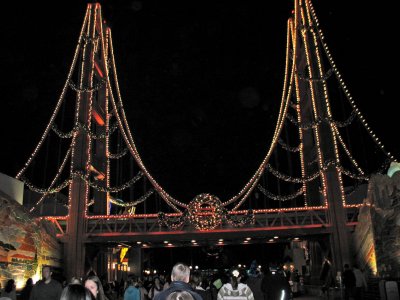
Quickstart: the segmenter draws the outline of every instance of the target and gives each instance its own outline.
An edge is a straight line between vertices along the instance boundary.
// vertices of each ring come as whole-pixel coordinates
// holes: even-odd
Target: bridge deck
[[[173,230],[164,225],[159,224],[158,219],[155,215],[111,216],[108,218],[93,216],[87,219],[85,243],[130,242],[147,242],[154,243],[161,242],[165,240],[174,241],[174,245],[181,244],[190,243],[193,239],[197,241],[212,240],[217,240],[222,236],[227,240],[244,241],[245,238],[260,239],[267,241],[275,236],[282,238],[297,237],[321,234],[327,234],[331,233],[332,228],[329,221],[328,209],[310,210],[303,210],[294,211],[279,211],[271,213],[259,213],[255,214],[255,220],[254,224],[237,228],[225,222],[215,229],[207,231],[196,230],[191,224],[185,224],[176,230]],[[51,220],[56,226],[58,230],[57,235],[62,242],[66,237],[66,217],[46,217],[46,219]],[[357,224],[358,208],[347,208],[347,224],[351,230]]]

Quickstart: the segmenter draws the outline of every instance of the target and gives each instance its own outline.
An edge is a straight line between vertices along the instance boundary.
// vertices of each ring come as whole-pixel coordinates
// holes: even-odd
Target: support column
[[[73,146],[71,158],[71,172],[72,180],[69,191],[69,215],[67,221],[66,239],[64,248],[66,277],[68,281],[73,277],[81,278],[84,276],[85,260],[86,218],[86,203],[89,197],[89,187],[87,181],[89,171],[91,155],[91,139],[89,135],[83,128],[84,125],[87,129],[91,129],[91,109],[93,93],[89,91],[93,88],[93,80],[94,54],[95,48],[93,43],[95,36],[95,30],[97,11],[97,4],[88,4],[88,8],[84,26],[85,30],[80,38],[84,42],[81,46],[81,56],[79,76],[79,90],[77,90],[75,123],[81,125],[79,130],[74,134],[73,141]]]
[[[333,126],[330,121],[332,117],[329,99],[327,91],[328,87],[326,81],[327,72],[325,72],[316,33],[314,21],[306,16],[311,16],[309,0],[296,0],[295,9],[296,22],[295,26],[296,36],[296,55],[295,59],[296,69],[296,79],[300,97],[299,101],[302,119],[306,121],[312,121],[312,126],[307,129],[302,129],[304,138],[303,142],[304,146],[311,145],[307,148],[313,155],[307,159],[314,157],[318,159],[318,164],[322,184],[321,188],[324,199],[328,209],[329,221],[332,228],[331,241],[331,250],[332,270],[334,275],[343,268],[343,264],[350,262],[349,234],[346,225],[346,210],[344,206],[344,188],[341,180],[340,165],[336,137]],[[319,199],[319,189],[314,191]],[[305,164],[309,162],[306,159]]]
[[[142,274],[142,250],[139,246],[138,248],[131,247],[128,252],[130,272],[129,273],[137,276],[141,276]]]

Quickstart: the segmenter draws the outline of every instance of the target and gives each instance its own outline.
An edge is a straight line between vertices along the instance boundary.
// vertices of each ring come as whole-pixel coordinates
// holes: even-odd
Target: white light
[[[169,242],[168,241],[164,241],[164,244],[168,244]]]
[[[220,242],[221,242],[225,241],[222,239],[217,240]]]
[[[191,240],[192,243],[196,243],[196,240]]]
[[[197,270],[199,268],[196,264],[195,269]]]
[[[239,269],[242,265],[240,264],[238,264]]]
[[[278,239],[279,237],[278,236],[274,236],[274,239]]]
[[[142,242],[141,241],[137,241],[137,243],[139,246]]]
[[[285,298],[285,290],[282,290],[281,300],[284,300]]]

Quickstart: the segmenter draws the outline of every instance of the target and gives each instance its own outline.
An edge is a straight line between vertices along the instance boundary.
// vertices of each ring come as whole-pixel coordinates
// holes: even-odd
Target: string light
[[[285,201],[292,200],[298,197],[304,193],[303,187],[301,188],[296,192],[292,194],[284,196],[279,196],[274,194],[270,192],[260,185],[257,185],[258,189],[267,197],[273,200],[280,201]]]
[[[315,173],[303,178],[298,178],[287,175],[282,173],[277,170],[276,170],[269,164],[267,164],[266,168],[269,172],[275,176],[280,179],[288,182],[299,183],[304,183],[309,182],[319,177],[320,176],[320,172],[319,171],[315,172]]]
[[[134,201],[128,202],[124,202],[120,199],[117,199],[113,197],[109,196],[109,202],[115,205],[122,207],[133,207],[143,202],[148,198],[154,193],[154,190],[151,190],[149,191],[138,199]]]
[[[71,138],[75,132],[80,130],[81,129],[82,129],[84,133],[88,134],[92,139],[104,139],[109,136],[118,128],[118,124],[116,122],[112,125],[110,130],[105,133],[101,134],[96,134],[91,131],[86,125],[79,122],[77,122],[77,123],[71,131],[65,133],[58,129],[57,125],[55,124],[52,125],[52,130],[61,138]]]
[[[111,193],[109,192],[116,193],[122,191],[130,187],[140,179],[142,178],[143,174],[144,173],[140,172],[134,177],[125,183],[119,186],[113,187],[106,187],[100,186],[94,183],[88,179],[86,174],[80,171],[74,171],[72,174],[72,178],[79,178],[84,181],[91,187],[99,191],[104,192]]]
[[[56,106],[43,134],[39,141],[39,142],[22,169],[18,173],[16,176],[16,179],[19,179],[20,177],[25,171],[36,156],[49,132],[54,122],[56,115],[57,115],[65,97],[65,94],[67,90],[68,84],[72,76],[77,60],[79,56],[80,45],[80,41],[84,31],[88,18],[88,14],[86,13],[81,30],[79,41],[75,50],[72,64],[68,73],[67,78],[60,96],[57,102]]]
[[[123,150],[118,153],[115,154],[109,153],[108,156],[109,159],[119,159],[126,155],[128,152],[129,151],[127,147],[126,146]]]
[[[288,145],[280,138],[278,140],[279,146],[280,144],[282,148],[290,152],[299,152],[301,147],[301,145],[300,145],[296,147],[292,147]]]
[[[342,76],[337,68],[329,49],[328,45],[324,41],[325,38],[322,31],[319,27],[319,23],[314,9],[312,3],[308,3],[311,12],[312,18],[315,22],[317,30],[317,33],[321,41],[321,43],[329,62],[341,87],[344,92],[346,97],[350,104],[353,108],[361,122],[366,129],[370,136],[377,145],[386,156],[392,161],[397,161],[390,153],[386,151],[384,146],[375,135],[375,133],[369,128],[368,124],[355,103],[342,78]]]

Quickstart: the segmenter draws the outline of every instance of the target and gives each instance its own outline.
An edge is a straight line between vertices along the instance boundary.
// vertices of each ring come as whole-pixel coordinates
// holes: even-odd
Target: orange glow
[[[93,109],[92,112],[92,116],[95,120],[99,126],[103,126],[105,125],[105,121],[104,120],[100,115],[101,114],[98,114],[96,110]]]
[[[94,65],[96,70],[101,78],[105,77],[104,76],[104,75],[100,67],[99,66],[95,60]]]
[[[89,170],[92,172],[96,173],[95,179],[96,178],[98,180],[104,180],[105,176],[104,173],[103,173],[99,171],[94,167],[91,165],[90,164]]]

